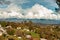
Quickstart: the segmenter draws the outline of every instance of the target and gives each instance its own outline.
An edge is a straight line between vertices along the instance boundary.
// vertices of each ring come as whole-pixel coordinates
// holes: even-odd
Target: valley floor
[[[40,24],[36,24],[30,21],[29,22],[25,21],[20,23],[10,22],[1,21],[0,24],[0,40],[60,40],[60,25],[48,25]]]

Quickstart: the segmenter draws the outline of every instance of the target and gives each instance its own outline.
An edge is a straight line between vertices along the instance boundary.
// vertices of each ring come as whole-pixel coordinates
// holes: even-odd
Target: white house
[[[40,40],[46,40],[48,39],[40,38]]]
[[[17,29],[21,29],[21,27],[17,27]]]

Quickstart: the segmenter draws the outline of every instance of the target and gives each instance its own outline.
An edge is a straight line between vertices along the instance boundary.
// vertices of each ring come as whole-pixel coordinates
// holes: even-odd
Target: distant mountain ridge
[[[56,20],[44,19],[25,19],[19,18],[21,19],[13,18],[9,18],[5,19],[0,19],[0,21],[5,21],[16,22],[20,22],[27,21],[31,21],[35,23],[47,24],[60,24],[60,20]]]

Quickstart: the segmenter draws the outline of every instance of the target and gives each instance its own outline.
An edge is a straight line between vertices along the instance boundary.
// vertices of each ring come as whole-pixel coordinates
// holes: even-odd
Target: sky
[[[9,5],[13,3],[13,4],[19,6],[17,7],[22,7],[23,9],[30,8],[37,3],[43,5],[43,6],[48,8],[49,9],[53,10],[54,12],[55,8],[58,8],[58,5],[57,5],[55,0],[0,0],[0,8],[5,8],[9,6]]]
[[[58,5],[56,4],[56,0],[0,0],[0,19],[13,18],[18,18],[31,19],[49,19],[60,20],[60,14],[58,13],[53,13],[55,12],[55,8],[58,8]]]

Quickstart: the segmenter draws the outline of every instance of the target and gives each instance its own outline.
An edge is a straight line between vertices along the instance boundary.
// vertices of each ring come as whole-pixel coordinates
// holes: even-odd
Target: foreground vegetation
[[[6,33],[2,33],[2,35],[0,35],[0,40],[41,40],[41,38],[43,38],[47,40],[60,40],[60,25],[51,25],[37,24],[30,21],[26,21],[19,23],[12,22],[8,22],[2,21],[4,22],[0,22],[1,26],[1,28],[2,26],[5,31],[6,29]],[[25,37],[28,35],[32,36],[29,38]]]

